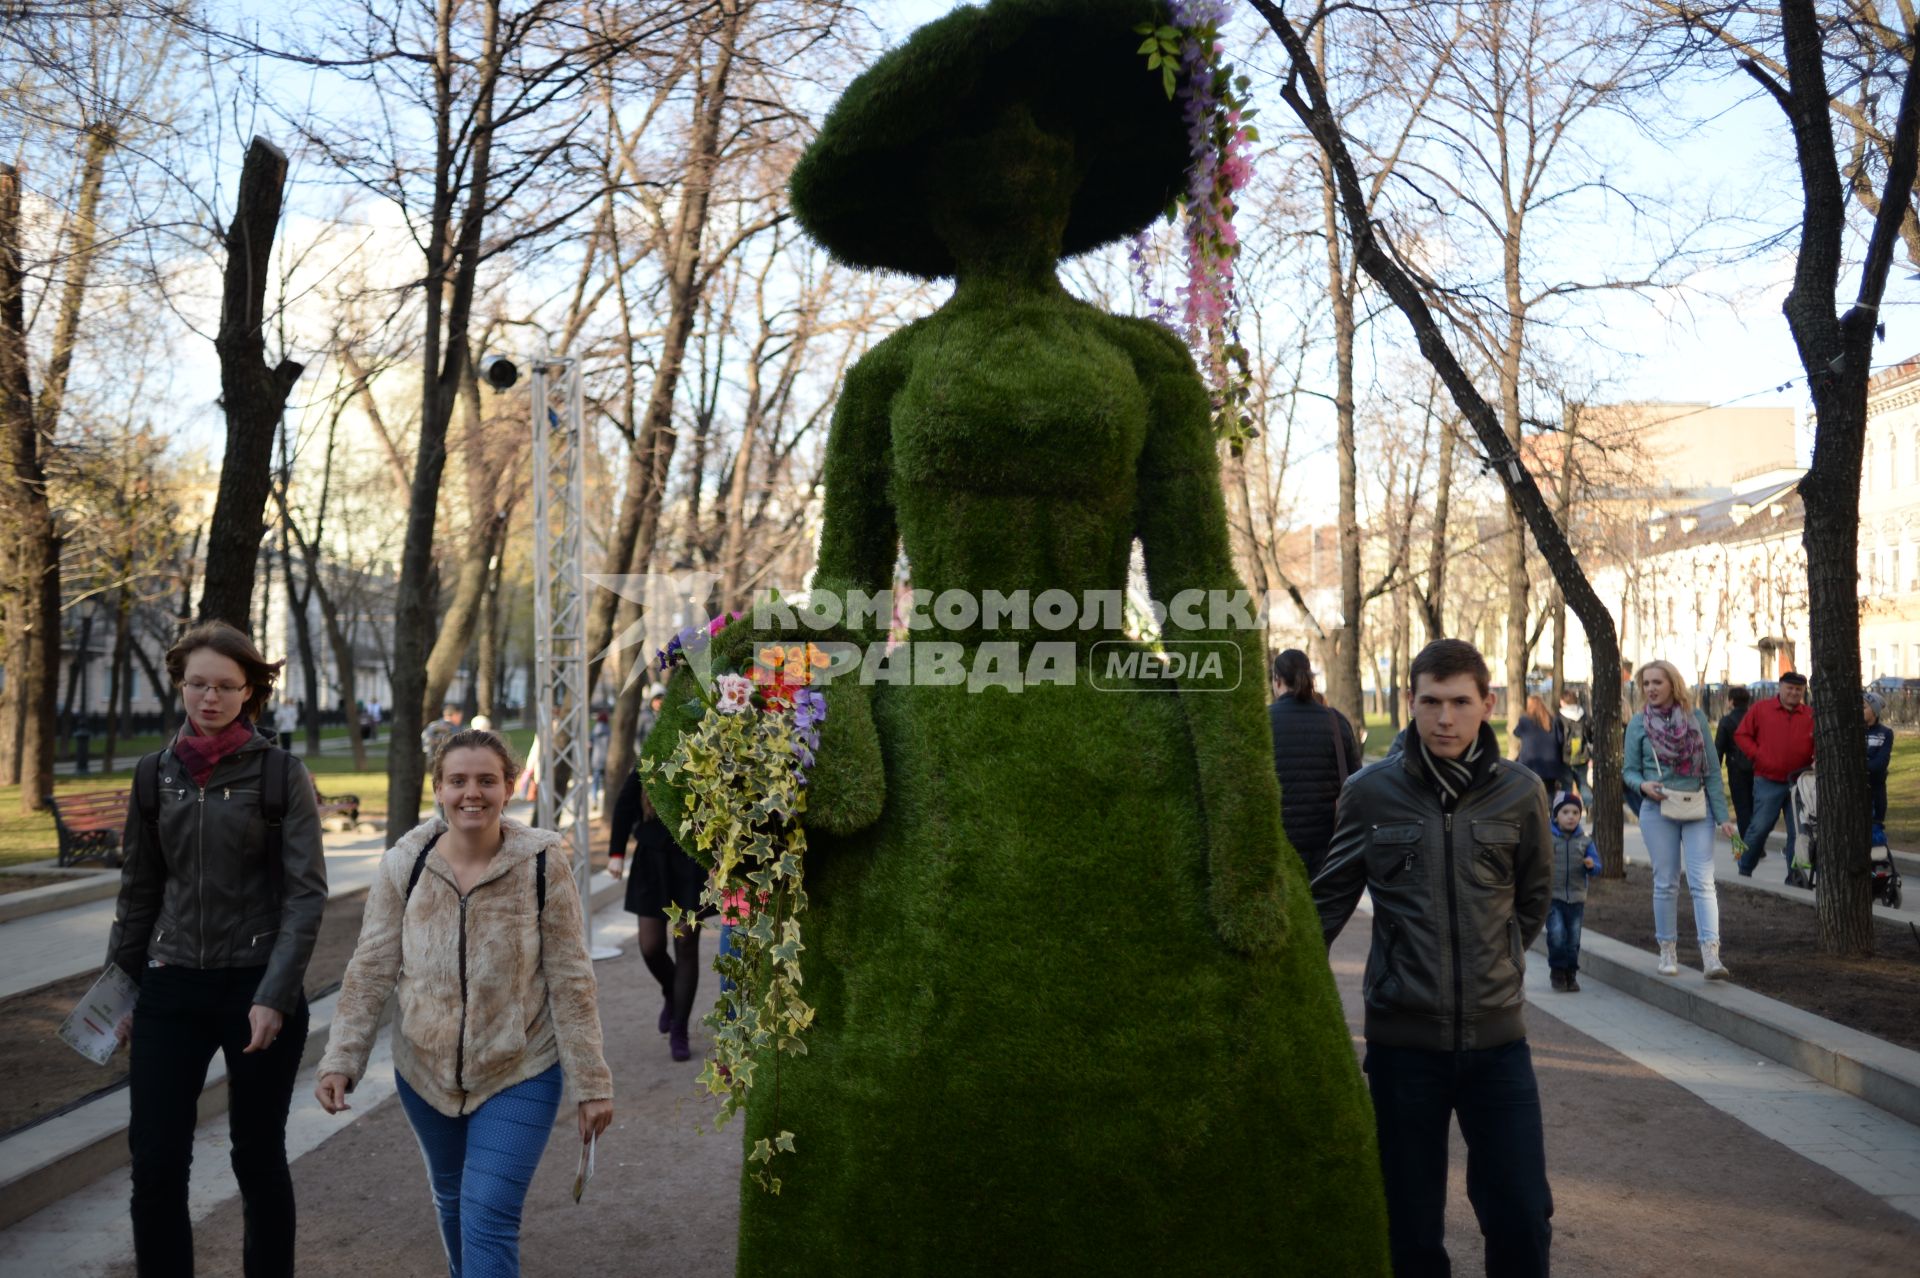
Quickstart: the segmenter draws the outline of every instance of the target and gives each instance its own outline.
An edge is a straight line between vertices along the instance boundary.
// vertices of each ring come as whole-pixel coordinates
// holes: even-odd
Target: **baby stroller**
[[[1794,783],[1794,805],[1799,841],[1795,859],[1787,881],[1788,885],[1815,889],[1817,882],[1818,799],[1814,771],[1810,769],[1799,774]],[[1886,839],[1883,827],[1876,822],[1872,828],[1869,852],[1870,891],[1873,898],[1892,908],[1898,908],[1902,899],[1902,880]]]
[[[1796,852],[1785,881],[1788,886],[1815,889],[1817,879],[1818,797],[1814,770],[1810,768],[1794,777],[1792,793],[1792,818],[1797,825]]]

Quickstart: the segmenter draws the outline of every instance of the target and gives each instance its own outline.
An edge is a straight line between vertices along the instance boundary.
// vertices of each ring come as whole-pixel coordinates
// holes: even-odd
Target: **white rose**
[[[717,709],[720,713],[729,714],[741,713],[751,708],[752,681],[744,676],[733,674],[719,675],[716,680]]]

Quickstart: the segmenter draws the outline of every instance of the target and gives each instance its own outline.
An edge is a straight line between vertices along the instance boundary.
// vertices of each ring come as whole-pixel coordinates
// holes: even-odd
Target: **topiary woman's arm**
[[[811,593],[815,601],[830,595],[844,602],[852,589],[874,594],[890,589],[897,550],[897,528],[890,495],[890,404],[904,371],[900,335],[868,352],[849,372],[832,423],[826,450],[822,541]],[[872,824],[884,803],[885,781],[867,688],[858,683],[858,666],[822,688],[827,701],[816,765],[809,772],[805,825],[829,834],[850,834]],[[710,649],[718,664],[745,670],[759,645],[801,640],[863,643],[883,636],[840,625],[815,628],[803,620],[755,630],[751,614],[722,629]],[[658,721],[643,750],[644,757],[664,765],[679,736],[699,720],[699,700],[692,672],[683,665],[670,678]],[[655,772],[647,786],[656,808],[683,847],[693,850],[694,844],[683,837],[686,795]]]
[[[1197,764],[1207,828],[1210,908],[1219,937],[1234,949],[1249,953],[1274,948],[1286,938],[1281,858],[1293,856],[1282,828],[1269,722],[1263,711],[1264,657],[1261,634],[1248,607],[1233,616],[1219,606],[1245,590],[1232,565],[1226,516],[1207,394],[1184,347],[1158,326],[1130,324],[1136,362],[1150,396],[1149,434],[1138,464],[1135,523],[1153,596],[1171,609],[1162,632],[1171,653],[1221,652],[1221,678],[1183,676],[1179,695]],[[1197,628],[1182,627],[1197,615],[1177,605],[1181,591],[1201,591]]]

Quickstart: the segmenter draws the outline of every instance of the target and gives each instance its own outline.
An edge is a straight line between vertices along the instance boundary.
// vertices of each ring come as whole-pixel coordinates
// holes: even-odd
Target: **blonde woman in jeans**
[[[1644,707],[1627,725],[1622,781],[1644,797],[1639,820],[1654,871],[1653,906],[1660,975],[1677,976],[1677,888],[1683,865],[1692,901],[1704,975],[1709,979],[1730,980],[1730,973],[1721,960],[1713,860],[1714,827],[1729,838],[1734,833],[1710,727],[1704,713],[1692,705],[1685,679],[1673,664],[1654,660],[1638,671]],[[1670,795],[1704,791],[1708,816],[1678,821],[1661,808]]]

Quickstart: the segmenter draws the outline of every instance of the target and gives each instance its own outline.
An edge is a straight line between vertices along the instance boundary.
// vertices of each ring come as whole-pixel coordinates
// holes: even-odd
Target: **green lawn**
[[[1894,748],[1888,776],[1888,814],[1885,827],[1890,847],[1901,850],[1920,849],[1920,734],[1896,731]]]
[[[1363,745],[1363,752],[1369,761],[1383,757],[1396,735],[1388,714],[1371,712],[1366,715],[1368,739]],[[1489,722],[1504,745],[1506,739],[1506,719],[1496,718]],[[1407,722],[1403,714],[1402,727]]]
[[[325,755],[305,761],[317,779],[322,792],[329,795],[352,793],[359,797],[363,819],[382,819],[386,812],[389,781],[384,767],[387,743],[385,737],[369,744],[369,771],[354,771],[351,755]],[[59,846],[52,817],[48,812],[20,813],[20,787],[0,787],[0,866],[55,857]],[[83,777],[57,776],[54,793],[61,795],[130,788],[132,764],[138,755],[127,753],[121,759],[123,766],[112,773]],[[506,732],[514,751],[523,759],[535,733],[529,728]]]

